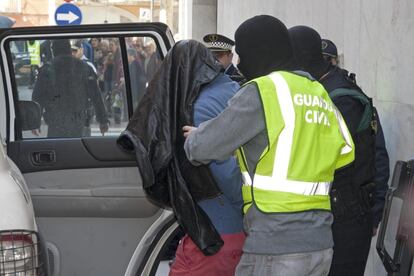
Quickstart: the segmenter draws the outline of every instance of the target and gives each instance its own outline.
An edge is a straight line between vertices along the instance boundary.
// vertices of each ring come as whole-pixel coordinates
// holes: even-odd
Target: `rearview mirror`
[[[41,110],[40,106],[37,102],[31,101],[19,101],[20,124],[22,132],[23,131],[30,130],[39,129],[41,124]]]

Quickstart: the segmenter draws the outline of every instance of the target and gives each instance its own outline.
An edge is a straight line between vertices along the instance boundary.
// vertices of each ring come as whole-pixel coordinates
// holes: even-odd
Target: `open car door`
[[[13,29],[1,32],[0,51],[4,91],[2,101],[6,108],[0,111],[2,137],[7,137],[2,143],[7,145],[7,154],[17,165],[24,175],[31,193],[38,225],[46,246],[51,275],[142,275],[154,270],[145,266],[155,257],[151,255],[158,242],[169,235],[176,227],[172,213],[157,207],[146,198],[134,157],[121,151],[116,144],[116,139],[127,123],[145,91],[147,85],[174,41],[167,26],[160,23],[88,25],[69,27],[44,27]]]
[[[388,275],[403,276],[407,276],[414,275],[413,263],[414,249],[414,159],[407,162],[403,161],[397,161],[394,171],[391,186],[387,193],[385,206],[381,225],[377,242],[377,251],[383,263]]]

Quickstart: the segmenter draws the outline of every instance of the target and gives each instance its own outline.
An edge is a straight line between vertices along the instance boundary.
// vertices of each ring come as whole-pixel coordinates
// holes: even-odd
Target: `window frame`
[[[125,38],[130,37],[151,37],[154,41],[161,58],[164,59],[167,49],[171,47],[173,42],[170,33],[165,31],[160,33],[160,28],[153,27],[164,27],[164,24],[142,23],[134,24],[122,24],[100,25],[81,26],[69,28],[50,27],[40,28],[38,34],[33,34],[33,28],[22,28],[23,34],[18,34],[13,31],[5,32],[1,38],[0,49],[4,67],[2,68],[4,88],[6,96],[7,116],[6,127],[7,131],[6,142],[8,143],[16,141],[30,140],[30,138],[23,139],[20,124],[18,119],[20,114],[18,109],[17,86],[10,47],[10,42],[17,40],[44,40],[56,38],[62,39],[101,38],[115,38],[119,39],[121,50],[121,55],[123,62],[124,75],[126,82],[130,83],[129,69],[124,59],[127,59],[127,52],[125,46]],[[133,110],[129,108],[132,107],[132,97],[130,89],[126,88],[126,92],[128,104],[128,115],[131,117]],[[92,26],[103,30],[91,31]],[[58,138],[61,139],[80,139],[83,137],[75,137],[73,138]],[[114,30],[116,28],[124,28],[124,30],[118,31]],[[139,30],[125,30],[127,28],[134,28]],[[147,28],[146,30],[140,30],[136,27]],[[25,33],[31,30],[31,33]],[[61,30],[67,30],[63,33]]]

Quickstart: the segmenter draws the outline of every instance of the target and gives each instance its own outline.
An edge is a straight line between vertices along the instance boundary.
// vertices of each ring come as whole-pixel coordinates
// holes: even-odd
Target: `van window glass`
[[[126,126],[129,120],[128,99],[131,98],[134,109],[145,92],[148,82],[158,67],[161,59],[156,44],[152,38],[142,36],[125,38],[126,50],[121,50],[121,38],[101,37],[60,39],[18,40],[9,42],[9,47],[13,62],[15,84],[16,113],[18,125],[16,129],[21,131],[21,139],[56,138],[75,138],[95,136],[117,136]],[[128,66],[129,76],[125,79],[124,70]],[[126,53],[128,64],[124,64],[123,53]],[[128,86],[125,81],[130,81]],[[126,90],[131,87],[131,91]]]

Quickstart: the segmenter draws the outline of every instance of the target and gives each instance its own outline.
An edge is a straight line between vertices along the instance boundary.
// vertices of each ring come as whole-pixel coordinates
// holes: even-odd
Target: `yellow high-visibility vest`
[[[250,81],[257,84],[263,107],[267,132],[268,145],[262,153],[253,175],[249,175],[246,153],[242,148],[238,150],[238,157],[244,181],[242,191],[244,202],[244,213],[254,203],[259,210],[268,213],[284,213],[314,210],[330,210],[329,190],[336,169],[348,164],[354,160],[354,144],[345,122],[322,85],[318,82],[293,73],[280,71]]]
[[[30,64],[39,66],[40,64],[40,41],[28,41],[27,44],[28,50],[30,57]]]

